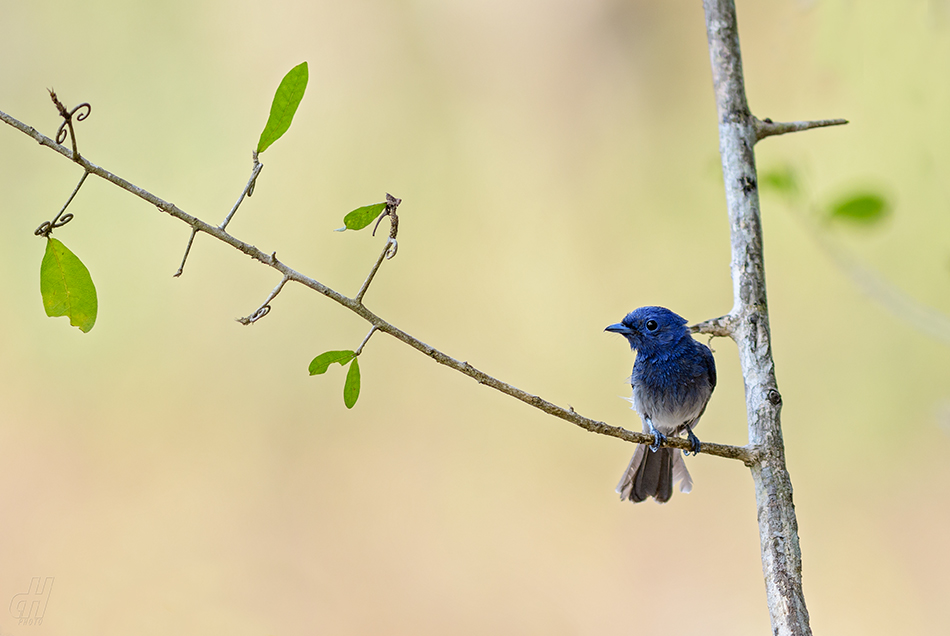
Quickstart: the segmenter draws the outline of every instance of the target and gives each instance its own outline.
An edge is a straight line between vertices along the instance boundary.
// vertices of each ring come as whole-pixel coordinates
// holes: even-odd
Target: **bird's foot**
[[[655,437],[655,441],[649,447],[652,452],[656,452],[666,441],[666,435],[660,432],[653,426],[652,422],[650,422],[650,431]]]
[[[684,456],[696,455],[700,452],[701,446],[700,440],[698,438],[693,432],[690,427],[687,427],[687,438],[691,445],[691,451],[683,451]]]

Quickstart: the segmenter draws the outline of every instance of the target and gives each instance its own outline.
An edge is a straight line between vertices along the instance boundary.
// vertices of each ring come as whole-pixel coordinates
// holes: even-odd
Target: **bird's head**
[[[689,334],[685,319],[673,312],[665,308],[657,306],[645,306],[628,313],[620,323],[609,325],[605,330],[623,335],[628,341],[631,348],[648,355],[662,350],[674,344]]]

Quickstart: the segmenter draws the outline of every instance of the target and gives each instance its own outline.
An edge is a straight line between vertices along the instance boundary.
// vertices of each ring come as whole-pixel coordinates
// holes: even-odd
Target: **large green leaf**
[[[96,290],[88,270],[82,262],[61,242],[54,238],[48,238],[47,248],[41,264],[40,279],[41,293],[46,314],[51,317],[68,316],[71,324],[84,332],[89,332],[96,322],[98,305]]]
[[[350,350],[342,350],[340,351],[328,351],[315,357],[311,362],[309,366],[309,371],[310,375],[316,375],[325,373],[331,364],[336,363],[344,365],[354,358],[354,352]]]
[[[384,202],[358,208],[345,215],[344,220],[345,226],[335,231],[344,231],[348,229],[355,230],[360,230],[366,227],[375,220],[386,207],[386,203]]]
[[[289,128],[299,104],[304,94],[309,78],[307,62],[302,62],[287,73],[278,87],[273,100],[268,120],[260,136],[257,152],[261,153],[284,134]]]
[[[358,358],[353,358],[347,373],[343,392],[344,402],[345,406],[350,409],[354,406],[358,399],[360,391],[360,374]]]

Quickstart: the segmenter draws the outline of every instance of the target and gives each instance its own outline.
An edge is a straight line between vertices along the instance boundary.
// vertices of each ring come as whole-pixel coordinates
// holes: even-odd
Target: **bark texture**
[[[802,588],[800,547],[790,478],[786,468],[780,418],[782,399],[777,387],[771,347],[757,178],[753,146],[758,139],[756,121],[749,109],[745,92],[734,0],[704,0],[708,40],[719,122],[720,148],[731,233],[731,269],[734,291],[734,306],[726,322],[737,345],[745,386],[750,445],[760,453],[751,468],[755,486],[762,562],[773,633],[779,636],[806,636],[811,634]]]

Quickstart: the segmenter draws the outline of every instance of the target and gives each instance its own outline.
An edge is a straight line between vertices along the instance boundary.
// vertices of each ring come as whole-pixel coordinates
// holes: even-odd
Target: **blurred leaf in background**
[[[878,225],[890,215],[891,207],[882,195],[872,192],[860,192],[841,198],[827,210],[827,219],[831,221],[839,221],[856,226],[864,226],[869,227]]]
[[[770,190],[791,201],[797,199],[801,193],[798,178],[792,167],[788,165],[784,165],[762,173],[759,178],[760,187],[765,190]]]

